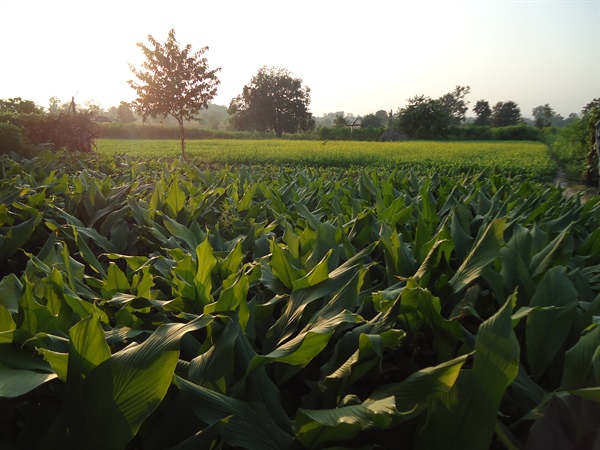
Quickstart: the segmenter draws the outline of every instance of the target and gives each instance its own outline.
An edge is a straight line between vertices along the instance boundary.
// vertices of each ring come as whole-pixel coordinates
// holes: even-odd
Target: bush
[[[107,123],[97,124],[98,138],[125,139],[179,139],[179,130],[177,126],[165,124]],[[271,132],[237,131],[224,131],[195,127],[188,127],[185,129],[186,139],[269,139],[274,138],[275,134]],[[299,135],[287,134],[283,138],[290,139],[296,139]]]
[[[521,125],[516,125],[494,128],[493,133],[495,140],[519,140],[542,141],[542,135],[538,129],[525,124],[519,124]]]
[[[349,127],[321,127],[318,131],[319,140],[344,140],[367,141],[378,141],[384,131],[384,128],[373,128],[375,127],[358,128],[353,130]]]
[[[490,126],[483,126],[471,125],[459,126],[455,125],[448,128],[448,140],[494,140],[494,134]]]
[[[37,146],[41,144],[51,144],[55,148],[64,148],[70,151],[82,151],[87,152],[91,151],[96,137],[95,125],[92,119],[94,115],[86,110],[75,114],[65,113],[53,114],[25,113],[27,114],[0,113],[0,123],[6,123],[17,128],[22,138],[22,145]]]
[[[596,154],[594,150],[593,138],[595,131],[595,124],[600,118],[600,109],[596,109],[588,112],[580,119],[573,123],[567,125],[558,130],[555,142],[553,143],[552,148],[554,155],[563,168],[570,179],[581,181],[585,181],[588,185],[597,184],[598,175],[597,162],[594,158]]]
[[[0,154],[4,154],[12,152],[19,153],[23,152],[22,134],[20,128],[12,123],[5,122],[0,124]]]

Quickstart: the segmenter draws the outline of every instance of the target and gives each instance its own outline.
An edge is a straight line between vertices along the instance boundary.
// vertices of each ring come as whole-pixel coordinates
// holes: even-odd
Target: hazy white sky
[[[221,67],[219,91],[213,102],[227,106],[263,65],[285,67],[312,89],[310,109],[317,116],[338,110],[359,115],[405,106],[407,99],[422,94],[435,98],[453,90],[456,85],[471,86],[470,108],[481,98],[494,103],[511,100],[517,102],[525,116],[536,106],[547,103],[565,117],[600,95],[600,1],[512,1],[342,0],[242,0],[100,0],[0,0],[0,98],[21,97],[45,106],[53,95],[66,102],[75,94],[78,102],[93,99],[105,108],[134,99],[134,92],[126,82],[133,77],[127,63],[139,66],[144,58],[136,42],[147,43],[148,34],[163,43],[172,27],[181,45],[190,43],[195,51],[206,45],[210,68]]]

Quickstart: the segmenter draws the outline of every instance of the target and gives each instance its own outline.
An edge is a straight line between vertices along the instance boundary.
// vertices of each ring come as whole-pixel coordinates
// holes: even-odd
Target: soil
[[[570,197],[577,194],[581,194],[581,198],[583,202],[588,200],[594,196],[600,195],[600,190],[596,187],[586,186],[585,184],[569,180],[562,168],[559,167],[555,183],[559,184],[562,189],[564,189],[564,194],[568,197]]]

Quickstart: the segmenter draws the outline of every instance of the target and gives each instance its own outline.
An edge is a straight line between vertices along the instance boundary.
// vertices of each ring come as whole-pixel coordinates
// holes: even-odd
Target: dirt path
[[[557,175],[555,182],[559,184],[561,188],[563,188],[566,196],[570,197],[579,193],[583,194],[582,195],[582,201],[586,201],[590,198],[594,196],[599,194],[598,188],[587,186],[582,183],[578,183],[569,181],[565,173],[561,167],[559,167]]]

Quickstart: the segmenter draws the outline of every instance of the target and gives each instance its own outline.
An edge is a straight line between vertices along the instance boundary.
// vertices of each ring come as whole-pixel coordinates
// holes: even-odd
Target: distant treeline
[[[540,129],[524,124],[501,127],[466,125],[457,125],[449,127],[443,134],[431,136],[431,140],[525,140],[547,142],[550,135],[554,134],[552,128]],[[179,139],[179,131],[176,126],[159,124],[119,123],[99,123],[97,127],[97,138],[134,139]],[[285,139],[376,141],[380,140],[385,128],[368,127],[351,129],[350,127],[318,127],[306,133],[296,134],[283,134]],[[228,131],[189,127],[186,131],[186,139],[257,139],[274,138],[274,133],[268,132]]]

